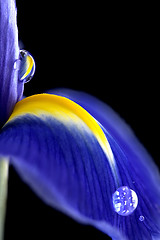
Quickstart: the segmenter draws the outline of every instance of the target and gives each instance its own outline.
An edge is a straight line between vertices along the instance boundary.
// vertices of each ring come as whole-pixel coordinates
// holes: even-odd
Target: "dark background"
[[[127,11],[122,8],[119,12],[119,6],[102,6],[73,3],[71,5],[62,3],[58,6],[50,1],[31,1],[17,0],[18,14],[18,18],[19,38],[24,49],[28,50],[34,57],[36,64],[36,70],[34,78],[30,82],[25,85],[25,96],[43,92],[48,89],[52,89],[58,87],[64,87],[87,92],[97,97],[108,104],[125,119],[135,132],[137,136],[148,150],[158,165],[160,157],[158,136],[160,131],[159,122],[159,67],[157,58],[158,34],[156,23],[157,22],[156,15],[152,11],[140,6],[136,8],[128,7]],[[6,239],[78,239],[109,239],[106,235],[91,227],[81,225],[66,216],[47,206],[22,182],[12,167],[10,168],[9,187],[6,226]]]

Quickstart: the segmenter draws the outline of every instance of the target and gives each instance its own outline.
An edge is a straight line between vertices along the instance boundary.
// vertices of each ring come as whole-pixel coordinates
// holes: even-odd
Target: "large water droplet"
[[[19,58],[20,62],[19,73],[19,80],[24,82],[25,83],[29,82],[32,78],[34,74],[35,70],[35,62],[33,58],[29,52],[25,50],[20,50],[20,54]]]
[[[133,212],[136,208],[138,204],[138,199],[137,195],[133,190],[126,186],[121,186],[123,187],[118,188],[115,192],[112,197],[114,210],[120,215],[123,216],[127,216],[133,213]]]

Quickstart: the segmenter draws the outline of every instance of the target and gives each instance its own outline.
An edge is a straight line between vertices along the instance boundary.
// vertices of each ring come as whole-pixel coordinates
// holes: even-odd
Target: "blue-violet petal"
[[[21,98],[23,91],[23,83],[18,81],[18,67],[16,62],[19,58],[18,34],[16,19],[16,8],[14,0],[1,0],[0,3],[0,125],[1,127],[8,118],[12,111],[16,102]]]
[[[105,116],[106,122],[98,121],[99,108],[96,117],[96,99],[92,98],[95,101],[89,102],[90,98],[87,94],[84,102],[94,105],[94,118],[76,103],[63,97],[53,95],[43,94],[24,99],[17,104],[9,121],[2,129],[0,135],[0,154],[4,156],[10,156],[11,162],[25,181],[27,182],[44,201],[69,215],[80,222],[91,224],[115,239],[136,240],[152,240],[160,237],[160,194],[158,185],[155,181],[158,177],[154,177],[153,171],[156,169],[147,153],[135,138],[132,132],[129,134],[125,130],[125,124],[123,123],[123,135],[121,135],[117,125],[122,122],[115,114],[117,127],[114,127],[114,120],[112,111],[104,112]],[[122,186],[126,186],[134,191],[138,198],[138,204],[135,210],[129,215],[123,216],[114,211],[112,199],[114,192]],[[131,143],[134,138],[136,151],[142,148],[144,150],[135,153]],[[125,138],[128,140],[124,148]],[[151,164],[151,170],[146,164]],[[131,142],[129,142],[129,135],[131,136]]]

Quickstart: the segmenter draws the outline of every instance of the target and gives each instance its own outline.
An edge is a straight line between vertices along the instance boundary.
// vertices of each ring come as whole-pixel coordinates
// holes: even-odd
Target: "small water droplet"
[[[20,54],[19,59],[20,63],[19,72],[19,81],[21,81],[25,83],[29,82],[32,78],[34,74],[35,70],[35,62],[33,58],[29,52],[25,50],[20,50]],[[16,65],[16,61],[15,64],[13,65]]]
[[[140,221],[144,221],[144,216],[141,215],[139,218]]]
[[[133,190],[126,186],[121,186],[123,187],[118,188],[115,192],[112,197],[113,205],[115,212],[122,216],[127,216],[133,213],[133,212],[137,207],[138,203],[138,199],[137,194]]]

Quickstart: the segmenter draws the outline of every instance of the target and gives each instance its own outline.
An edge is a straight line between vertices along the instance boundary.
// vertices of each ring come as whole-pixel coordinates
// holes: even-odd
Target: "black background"
[[[152,11],[139,6],[134,10],[130,8],[119,11],[119,6],[108,7],[77,3],[78,4],[60,3],[59,7],[50,1],[31,1],[17,0],[18,14],[18,18],[19,38],[24,49],[28,50],[34,57],[36,64],[36,70],[34,78],[30,82],[25,85],[25,96],[43,92],[48,89],[52,89],[58,87],[64,87],[87,92],[97,97],[108,104],[123,117],[132,128],[140,140],[148,150],[158,165],[160,156],[158,136],[160,131],[159,124],[159,67],[157,57],[157,41],[156,15]],[[47,206],[23,183],[12,167],[10,169],[7,213],[6,226],[6,239],[69,239],[86,238],[103,240],[108,239],[106,235],[91,227],[81,225],[66,216]]]

